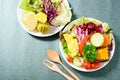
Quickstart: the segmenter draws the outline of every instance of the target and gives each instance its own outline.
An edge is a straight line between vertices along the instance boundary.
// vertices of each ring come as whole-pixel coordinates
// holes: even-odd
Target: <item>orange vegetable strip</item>
[[[79,46],[80,54],[82,55],[84,45],[85,45],[90,38],[92,34],[88,34],[90,35],[85,36],[82,41],[81,41]]]
[[[107,47],[111,42],[109,35],[103,35],[104,37],[104,44],[103,42],[102,47]]]

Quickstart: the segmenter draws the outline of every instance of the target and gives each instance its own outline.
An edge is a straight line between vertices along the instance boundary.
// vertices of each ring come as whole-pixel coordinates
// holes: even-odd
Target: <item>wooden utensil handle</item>
[[[74,80],[80,80],[80,78],[76,75],[69,69],[62,63],[60,63],[66,70],[66,72],[67,70],[69,74],[74,78],[76,79]]]
[[[57,72],[59,73],[63,76],[68,80],[74,80],[74,79],[70,77],[66,74],[60,70]]]

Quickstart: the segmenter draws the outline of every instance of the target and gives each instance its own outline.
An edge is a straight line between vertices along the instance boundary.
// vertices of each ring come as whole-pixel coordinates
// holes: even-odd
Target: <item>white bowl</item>
[[[115,40],[113,34],[112,35],[112,40],[113,38],[112,42],[113,46],[111,53],[110,51],[110,56],[108,61],[100,62],[100,64],[99,68],[95,69],[87,69],[80,67],[78,67],[67,61],[66,57],[67,57],[66,53],[64,53],[60,39],[59,41],[59,46],[62,56],[67,63],[69,65],[73,68],[80,71],[87,72],[91,72],[99,70],[106,66],[111,60],[114,54],[115,48]],[[73,24],[77,22],[76,21],[80,20],[78,19],[71,22],[71,23],[67,25],[63,31],[63,32],[69,29],[71,28],[67,26],[71,25],[75,25]],[[95,20],[97,19],[90,18],[88,19],[92,19]],[[98,20],[97,20],[97,21],[102,22]]]
[[[35,31],[33,32],[28,30],[25,26],[22,21],[23,17],[23,10],[19,8],[19,6],[21,2],[21,0],[20,0],[18,5],[17,8],[17,17],[20,24],[25,31],[32,35],[40,37],[46,37],[51,36],[57,33],[63,29],[65,25],[61,25],[57,27],[53,26],[50,26],[50,30],[45,34],[40,33],[42,32]],[[64,0],[65,4],[69,7],[68,1],[66,0]],[[71,20],[71,15],[70,18]]]

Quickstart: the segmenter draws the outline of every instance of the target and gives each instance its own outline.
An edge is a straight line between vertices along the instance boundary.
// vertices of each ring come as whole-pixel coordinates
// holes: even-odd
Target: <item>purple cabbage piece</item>
[[[103,33],[103,31],[102,24],[97,25],[92,22],[90,22],[86,24],[86,26],[88,29],[88,34],[91,34],[96,32]]]
[[[95,33],[96,29],[96,25],[94,23],[90,22],[86,24],[86,28],[88,28],[88,34],[90,34]]]
[[[112,39],[113,40],[112,38],[111,43],[109,46],[109,49],[107,50],[112,51],[113,47]]]
[[[88,29],[84,26],[80,25],[80,26],[75,28],[75,33],[77,36],[79,43],[80,43],[85,36],[88,35]]]
[[[52,20],[58,15],[57,10],[54,5],[54,3],[50,0],[43,0],[43,12],[47,14],[48,18],[47,16],[47,22],[51,23]]]
[[[54,26],[58,26],[59,25],[54,25],[51,23],[53,19],[57,16],[58,16],[58,11],[57,13],[58,6],[60,6],[63,1],[63,0],[60,1],[56,7],[53,2],[50,0],[43,0],[43,6],[42,4],[43,10],[43,11],[46,15],[47,13],[48,18],[47,16],[47,22],[52,25]]]

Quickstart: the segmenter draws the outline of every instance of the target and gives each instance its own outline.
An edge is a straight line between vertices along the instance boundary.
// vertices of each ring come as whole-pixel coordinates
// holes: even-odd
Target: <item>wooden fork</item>
[[[50,61],[46,60],[44,60],[43,63],[50,69],[61,74],[63,76],[68,80],[74,80],[74,79],[70,77],[59,69],[57,65]]]

